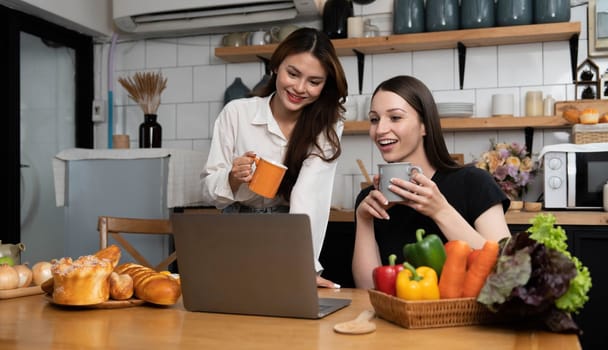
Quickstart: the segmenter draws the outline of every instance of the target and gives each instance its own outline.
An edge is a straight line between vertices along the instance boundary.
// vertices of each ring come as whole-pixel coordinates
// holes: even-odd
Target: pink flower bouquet
[[[535,163],[528,154],[526,147],[514,142],[510,144],[502,143],[496,143],[492,140],[490,150],[482,154],[480,159],[476,162],[476,166],[489,172],[508,197],[512,200],[521,199],[523,193],[530,182],[532,182],[537,171],[537,167]]]

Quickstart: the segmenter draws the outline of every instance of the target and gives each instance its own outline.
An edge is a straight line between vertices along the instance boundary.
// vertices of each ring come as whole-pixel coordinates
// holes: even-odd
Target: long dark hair
[[[312,28],[301,28],[294,31],[278,45],[268,63],[272,74],[267,84],[260,89],[256,96],[267,96],[276,91],[276,71],[285,58],[291,55],[308,52],[318,59],[328,74],[323,89],[318,99],[305,107],[297,121],[290,139],[284,163],[288,168],[277,194],[289,201],[292,188],[295,184],[304,160],[312,154],[328,162],[336,160],[341,154],[340,140],[333,126],[342,118],[344,110],[343,104],[348,93],[346,77],[332,43],[326,34]],[[330,154],[326,154],[318,143],[317,138],[322,132],[329,141],[333,150]]]
[[[461,167],[450,155],[446,146],[439,118],[437,107],[432,94],[426,85],[419,80],[411,76],[402,75],[391,78],[381,83],[374,91],[372,97],[379,91],[387,91],[395,93],[404,99],[410,106],[416,110],[421,120],[425,127],[426,134],[423,138],[423,144],[426,156],[433,167],[438,170],[453,170]]]

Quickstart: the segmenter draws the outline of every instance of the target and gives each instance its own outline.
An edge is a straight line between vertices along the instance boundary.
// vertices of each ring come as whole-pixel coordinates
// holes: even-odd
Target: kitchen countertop
[[[507,224],[530,224],[530,220],[539,213],[552,213],[556,218],[558,225],[579,225],[602,226],[608,226],[608,212],[600,211],[552,211],[530,212],[522,211],[518,212],[514,211],[507,211],[506,216]],[[330,213],[330,222],[354,222],[354,210],[344,210],[332,209]],[[186,211],[197,211],[211,213],[219,213],[219,210],[212,208],[185,208]]]
[[[558,225],[597,225],[604,226],[608,225],[608,212],[600,211],[552,211],[530,212],[522,211],[518,212],[514,211],[508,211],[505,216],[508,224],[529,224],[531,219],[539,213],[550,213],[555,216]],[[332,209],[330,216],[330,222],[353,222],[354,218],[354,210],[340,210]]]
[[[68,309],[52,305],[41,295],[0,300],[0,306],[4,316],[0,333],[3,349],[116,349],[154,349],[162,347],[197,349],[284,349],[288,347],[292,349],[391,349],[406,348],[410,350],[447,348],[451,349],[536,350],[548,349],[581,350],[577,335],[553,333],[535,330],[517,330],[502,326],[475,326],[420,329],[406,329],[380,319],[374,319],[378,329],[373,333],[362,335],[347,335],[335,333],[333,329],[334,324],[354,319],[360,312],[371,308],[367,291],[359,289],[344,289],[340,290],[318,289],[321,297],[352,298],[352,305],[320,320],[249,316],[192,312],[185,311],[181,302],[171,307],[142,306],[119,309],[98,309],[88,310]]]

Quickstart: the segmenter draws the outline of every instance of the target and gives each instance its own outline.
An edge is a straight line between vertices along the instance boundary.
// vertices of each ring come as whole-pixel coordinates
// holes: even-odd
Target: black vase
[[[352,1],[350,0],[327,0],[323,9],[323,32],[328,35],[330,39],[347,38],[347,25],[348,17],[353,17],[354,13]]]
[[[236,99],[247,97],[250,95],[251,91],[243,82],[241,78],[237,76],[233,82],[226,90],[224,94],[224,105],[233,100]]]
[[[157,114],[144,114],[145,121],[139,126],[139,148],[161,148],[162,133],[162,129],[161,125],[157,121]]]

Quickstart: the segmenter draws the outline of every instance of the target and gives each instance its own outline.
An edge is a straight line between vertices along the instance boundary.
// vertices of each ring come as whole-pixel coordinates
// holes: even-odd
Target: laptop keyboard
[[[319,311],[320,313],[324,313],[326,311],[331,309],[332,307],[332,305],[326,304],[319,304]]]

